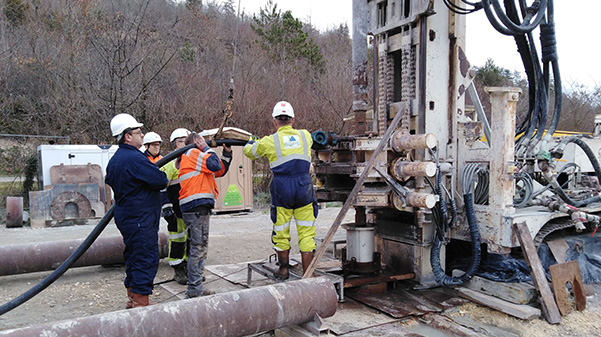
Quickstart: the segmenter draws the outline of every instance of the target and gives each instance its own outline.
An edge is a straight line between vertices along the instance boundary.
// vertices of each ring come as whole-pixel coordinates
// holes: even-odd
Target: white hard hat
[[[142,127],[143,125],[142,123],[138,123],[134,117],[130,115],[125,113],[121,113],[113,117],[110,123],[111,132],[114,137],[120,136],[126,129],[134,129]]]
[[[146,133],[143,139],[143,145],[156,142],[162,142],[161,136],[154,132],[150,132]]]
[[[177,128],[179,129],[175,129],[171,134],[170,138],[170,142],[173,142],[175,139],[183,137],[187,137],[191,132],[188,130],[184,128]]]
[[[293,108],[292,107],[288,102],[284,101],[280,101],[274,106],[273,110],[272,117],[282,116],[288,116],[292,118],[294,118],[295,117]]]

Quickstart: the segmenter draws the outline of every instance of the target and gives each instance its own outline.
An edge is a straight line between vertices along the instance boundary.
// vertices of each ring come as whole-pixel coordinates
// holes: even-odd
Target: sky
[[[555,0],[555,17],[559,62],[559,67],[565,89],[576,83],[584,85],[591,89],[601,84],[601,42],[598,36],[601,32],[601,0]],[[523,68],[513,37],[500,34],[489,23],[483,10],[467,15],[466,52],[468,59],[473,66],[482,66],[488,58],[492,58],[496,65],[523,73]],[[350,29],[352,25],[352,0],[273,0],[282,11],[290,10],[294,16],[304,22],[310,22],[313,26],[322,31],[338,27],[342,23],[347,23]],[[242,10],[247,14],[256,13],[266,4],[268,0],[239,0]],[[534,36],[538,43],[539,36],[537,30]],[[540,54],[540,44],[536,45]]]

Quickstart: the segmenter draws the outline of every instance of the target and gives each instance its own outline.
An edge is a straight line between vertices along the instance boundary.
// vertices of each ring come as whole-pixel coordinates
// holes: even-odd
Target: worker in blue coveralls
[[[112,133],[119,144],[119,148],[112,157],[107,165],[105,182],[113,189],[116,206],[114,212],[114,217],[117,227],[122,234],[125,246],[124,257],[126,272],[124,284],[127,289],[128,297],[126,308],[132,308],[145,306],[149,305],[149,296],[152,292],[154,279],[158,270],[159,258],[158,233],[161,208],[161,199],[160,190],[166,187],[168,181],[166,176],[155,164],[151,163],[139,149],[143,144],[142,124],[137,122],[134,117],[128,114],[118,114],[111,121],[110,125]]]
[[[277,254],[279,269],[273,274],[276,278],[283,280],[289,278],[290,226],[292,217],[295,218],[298,235],[298,243],[302,260],[303,274],[313,259],[316,246],[314,238],[315,234],[315,221],[318,211],[310,173],[312,137],[308,130],[297,130],[293,128],[295,114],[291,105],[284,100],[276,104],[272,112],[273,122],[277,132],[256,141],[252,138],[243,148],[244,155],[253,160],[265,156],[269,161],[273,176],[270,188],[271,196],[271,219],[273,223],[272,239],[273,247]]]

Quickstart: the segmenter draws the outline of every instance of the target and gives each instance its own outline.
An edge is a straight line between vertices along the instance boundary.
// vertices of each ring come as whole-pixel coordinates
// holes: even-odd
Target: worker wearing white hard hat
[[[144,153],[151,162],[155,163],[163,157],[160,154],[160,148],[162,141],[161,136],[154,132],[149,132],[144,135],[143,142],[145,149]]]
[[[140,128],[143,124],[137,122],[133,116],[126,114],[119,114],[112,119],[110,125],[112,133],[116,138],[119,144],[119,148],[111,158],[107,166],[105,181],[113,190],[115,199],[114,220],[123,237],[125,246],[124,255],[126,275],[124,282],[128,296],[127,308],[146,306],[149,304],[148,297],[152,292],[154,279],[158,270],[159,256],[158,235],[161,200],[160,190],[167,186],[167,177],[157,166],[152,163],[138,150],[143,144],[143,134]]]
[[[273,176],[270,188],[271,196],[271,219],[273,223],[272,240],[274,249],[278,255],[279,269],[275,274],[276,278],[287,279],[289,273],[288,268],[290,247],[290,230],[289,225],[293,216],[295,218],[298,235],[298,244],[302,260],[303,271],[306,271],[313,258],[316,246],[314,238],[315,234],[315,221],[318,211],[310,173],[312,137],[308,131],[303,129],[296,130],[292,127],[295,119],[294,109],[287,101],[280,101],[274,107],[272,113],[273,122],[277,133],[258,139],[253,138],[244,146],[244,155],[253,160],[265,156],[269,161]]]
[[[179,177],[179,169],[175,166],[175,161],[171,161],[164,166],[163,170],[166,174],[169,181],[166,196],[163,201],[163,217],[167,222],[169,251],[168,249],[168,263],[174,270],[174,279],[178,284],[186,285],[188,281],[187,273],[188,247],[188,232],[187,227],[182,217],[179,201],[179,193],[181,188]],[[184,128],[177,128],[170,134],[170,141],[175,151],[185,146],[185,139],[191,132]]]

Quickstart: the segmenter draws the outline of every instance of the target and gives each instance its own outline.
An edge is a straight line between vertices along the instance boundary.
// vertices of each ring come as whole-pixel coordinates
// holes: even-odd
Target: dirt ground
[[[8,329],[120,310],[124,308],[126,297],[123,286],[124,270],[123,266],[92,266],[88,267],[73,268],[45,290],[29,301],[0,317],[0,330]],[[270,240],[271,224],[268,213],[256,211],[252,213],[214,215],[211,219],[208,260],[207,265],[236,263],[240,262],[265,259],[272,253]],[[473,303],[469,303],[453,309],[448,315],[455,316],[468,316],[474,321],[498,327],[519,336],[549,337],[570,336],[601,336],[601,323],[601,286],[593,286],[593,290],[597,295],[587,297],[587,309],[582,312],[573,311],[568,315],[562,317],[562,323],[558,325],[550,325],[543,318],[530,321],[523,321]],[[86,237],[95,224],[53,228],[46,229],[14,228],[0,227],[0,245],[16,243],[74,239]],[[0,302],[4,303],[18,296],[47,276],[49,272],[35,273],[0,277]],[[318,226],[317,237],[323,238],[341,209],[334,207],[322,209],[317,221]],[[179,300],[174,296],[157,285],[150,300],[156,303]],[[174,275],[165,258],[160,263],[159,271],[154,282],[169,281]],[[110,236],[119,235],[113,223],[109,225],[103,235]],[[355,216],[351,209],[343,222],[352,222]],[[293,251],[299,247],[294,243]],[[297,239],[293,236],[293,243]]]

